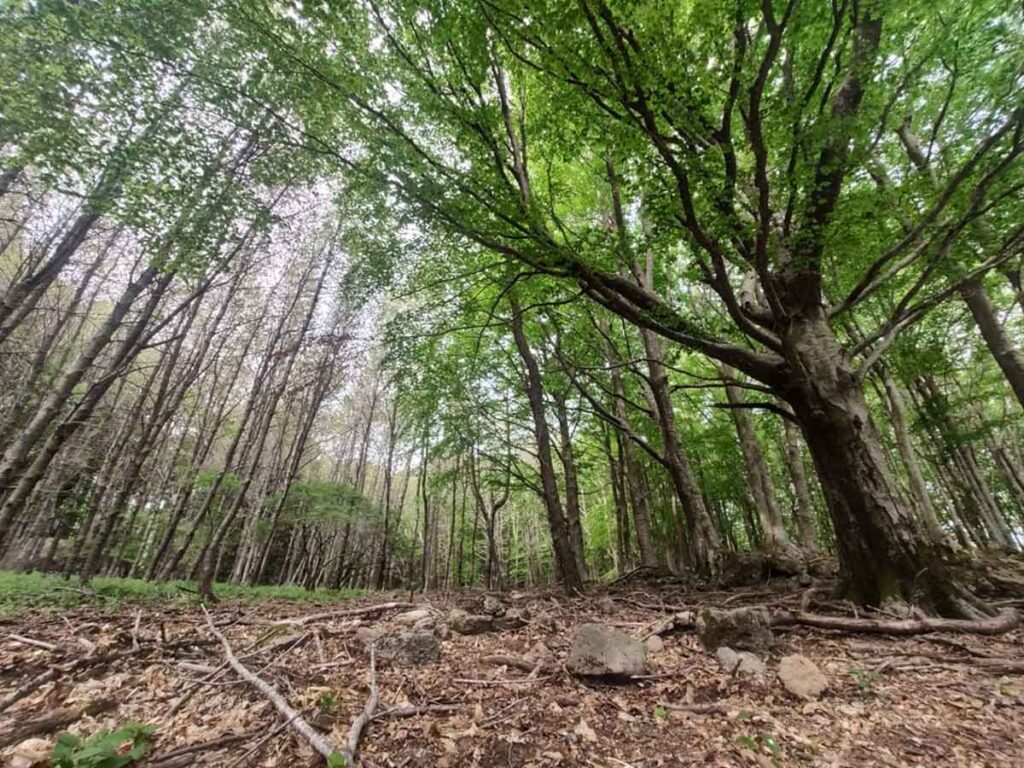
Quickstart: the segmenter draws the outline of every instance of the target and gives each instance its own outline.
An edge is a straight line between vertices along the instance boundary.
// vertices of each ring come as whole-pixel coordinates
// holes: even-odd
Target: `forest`
[[[1024,5],[1003,0],[5,0],[0,8],[0,763],[22,768],[216,765],[551,766],[1021,765],[1024,654],[1024,180]]]

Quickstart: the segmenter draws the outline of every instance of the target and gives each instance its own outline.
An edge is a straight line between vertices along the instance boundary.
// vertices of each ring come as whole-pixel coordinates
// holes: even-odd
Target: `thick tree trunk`
[[[880,441],[871,424],[861,381],[855,374],[825,318],[820,313],[813,317],[792,319],[785,341],[787,357],[793,370],[799,372],[784,393],[799,422],[820,479],[833,520],[845,592],[853,600],[876,606],[895,601],[921,605],[947,615],[974,614],[969,597],[943,565],[942,554],[919,528],[888,472]]]

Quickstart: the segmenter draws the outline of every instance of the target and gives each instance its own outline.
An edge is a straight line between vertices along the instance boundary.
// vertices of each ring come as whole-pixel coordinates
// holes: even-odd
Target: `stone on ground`
[[[778,675],[785,688],[794,695],[802,699],[811,700],[819,698],[821,694],[828,686],[827,678],[814,663],[802,655],[793,653],[782,658],[778,668]]]
[[[448,618],[448,625],[453,632],[463,635],[476,635],[494,630],[493,617],[486,615],[471,614],[461,609],[455,608],[450,611]]]
[[[384,634],[383,628],[364,626],[359,626],[355,631],[356,639],[363,643],[364,646],[368,646],[374,642]]]
[[[528,610],[524,608],[517,608],[513,607],[505,610],[503,615],[495,618],[495,627],[500,630],[514,630],[522,627],[526,625],[529,614]]]
[[[542,641],[538,641],[524,656],[525,660],[535,665],[539,665],[542,670],[547,670],[557,668],[557,661],[554,654]]]
[[[440,642],[434,633],[425,629],[408,629],[402,628],[383,634],[375,642],[378,657],[390,661],[395,667],[420,667],[435,663],[440,655]]]
[[[726,646],[720,646],[716,651],[716,657],[724,672],[731,674],[742,674],[760,677],[766,673],[766,665],[759,657],[747,651],[736,651]]]
[[[403,626],[413,626],[425,619],[430,619],[432,615],[430,610],[425,608],[411,610],[398,615],[392,620],[396,623]]]
[[[707,608],[702,609],[697,616],[696,625],[697,633],[705,649],[712,652],[722,646],[759,653],[767,651],[772,646],[772,635],[768,611],[762,607],[744,607],[730,610]]]
[[[644,641],[648,654],[654,654],[664,652],[664,640],[658,635],[652,635]]]
[[[643,643],[616,629],[598,624],[587,624],[579,627],[567,661],[567,668],[574,674],[584,676],[598,676],[625,677],[644,673],[647,650]]]
[[[501,616],[506,612],[506,608],[500,599],[491,595],[486,595],[483,600],[481,609],[481,613],[492,616]]]

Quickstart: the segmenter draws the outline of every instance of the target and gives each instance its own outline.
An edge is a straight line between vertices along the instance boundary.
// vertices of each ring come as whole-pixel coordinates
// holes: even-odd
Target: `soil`
[[[1024,766],[1024,655],[1021,629],[996,637],[936,634],[897,638],[840,634],[800,627],[777,628],[767,676],[758,680],[724,671],[691,632],[664,634],[664,651],[649,655],[647,677],[612,683],[586,682],[560,668],[537,674],[484,661],[490,655],[520,656],[541,640],[564,662],[577,625],[597,621],[643,638],[673,612],[710,606],[766,605],[770,609],[794,607],[802,593],[779,586],[729,592],[684,592],[671,584],[627,583],[572,600],[550,589],[502,593],[506,606],[526,609],[532,621],[520,629],[444,638],[439,663],[413,669],[378,665],[381,706],[361,741],[362,766],[634,766]],[[117,702],[113,710],[79,719],[66,729],[84,736],[134,720],[158,727],[148,766],[316,766],[317,758],[260,694],[222,666],[223,656],[197,606],[124,606],[114,609],[94,605],[64,612],[27,612],[0,621],[0,698],[49,669],[112,652],[127,654],[101,664],[83,664],[34,689],[0,715],[0,736],[15,726],[62,708],[110,697]],[[258,604],[218,603],[210,613],[245,665],[275,686],[302,715],[341,745],[369,693],[369,653],[357,633],[358,627],[391,628],[400,608],[376,616],[323,618],[300,626],[273,626],[271,620],[324,612],[326,607],[272,600]],[[794,652],[806,655],[826,674],[830,686],[819,701],[800,701],[788,694],[774,674],[780,657]],[[443,615],[456,606],[478,613],[484,596],[481,592],[415,595],[412,601]],[[37,741],[0,750],[0,764],[25,765],[46,746]],[[340,610],[411,598],[392,592],[338,604]],[[812,604],[814,611],[851,615],[849,606]],[[387,711],[401,704],[433,708],[410,716]],[[181,752],[233,734],[243,735],[235,742]],[[992,670],[992,658],[1004,659],[1011,675]],[[11,634],[53,645],[53,649],[24,644]],[[51,744],[56,732],[37,734]]]

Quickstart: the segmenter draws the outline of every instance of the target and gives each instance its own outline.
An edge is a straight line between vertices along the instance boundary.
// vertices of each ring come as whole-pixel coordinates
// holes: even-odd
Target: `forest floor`
[[[777,628],[766,676],[754,678],[725,671],[692,632],[665,632],[663,649],[649,654],[647,675],[612,684],[588,682],[570,675],[562,666],[578,625],[595,621],[643,638],[674,612],[708,605],[788,607],[801,600],[801,589],[779,585],[726,592],[685,592],[670,584],[637,582],[593,589],[586,597],[570,599],[552,590],[507,591],[500,600],[529,616],[526,626],[469,636],[451,634],[442,641],[439,661],[421,667],[403,668],[377,663],[380,703],[360,742],[362,766],[691,766],[1024,766],[1024,634],[1020,629],[995,637],[937,633],[907,637],[841,634],[804,627]],[[147,766],[315,766],[313,752],[263,696],[224,665],[224,648],[214,638],[201,607],[187,600],[101,601],[60,608],[28,606],[0,617],[0,709],[0,765],[45,766],[57,732],[65,729],[84,737],[134,721],[156,726]],[[394,619],[410,609],[369,610],[389,602],[410,602],[410,595],[389,592],[318,605],[292,599],[223,599],[209,613],[244,665],[274,686],[302,716],[340,745],[367,700],[371,674],[366,638],[395,626]],[[797,700],[782,686],[774,671],[781,655],[803,653],[825,673],[829,687],[818,701]],[[456,605],[478,613],[484,593],[416,594],[411,601],[443,618]],[[560,663],[539,673],[502,663],[493,656],[521,658],[542,641]],[[999,666],[978,661],[1004,659],[1015,674],[1001,675]],[[844,607],[829,603],[814,610],[840,612]],[[340,613],[366,608],[364,615]]]

